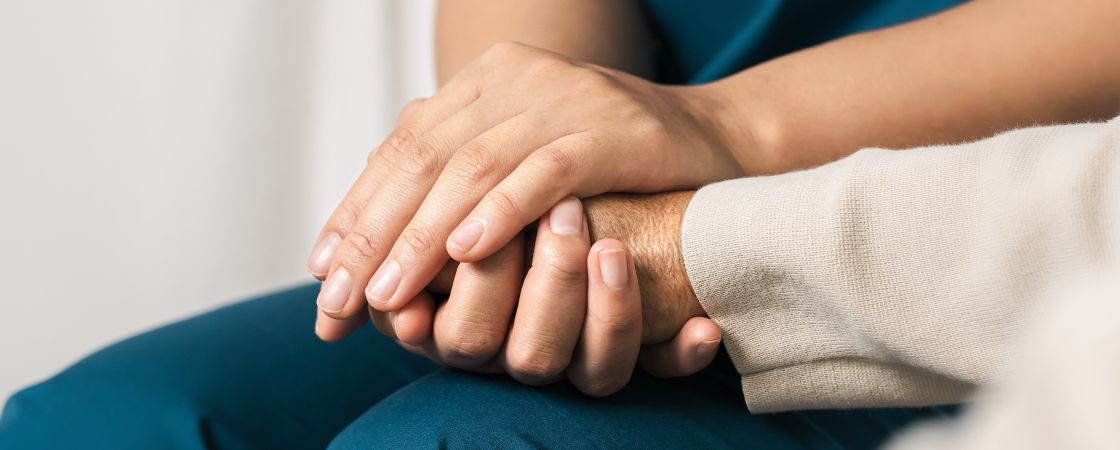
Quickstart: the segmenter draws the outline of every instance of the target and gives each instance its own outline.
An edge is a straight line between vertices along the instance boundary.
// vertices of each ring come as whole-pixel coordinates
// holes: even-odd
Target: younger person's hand
[[[695,87],[659,85],[616,70],[580,62],[528,46],[510,43],[496,45],[458,73],[432,97],[405,108],[393,133],[369,158],[367,166],[324,227],[308,262],[311,273],[326,281],[317,303],[325,316],[343,321],[363,311],[365,302],[383,312],[398,310],[432,281],[450,257],[463,262],[478,262],[496,252],[568,194],[584,198],[608,192],[657,192],[694,188],[709,182],[741,176],[741,168],[710,116],[715,101]],[[324,319],[322,328],[344,326]]]

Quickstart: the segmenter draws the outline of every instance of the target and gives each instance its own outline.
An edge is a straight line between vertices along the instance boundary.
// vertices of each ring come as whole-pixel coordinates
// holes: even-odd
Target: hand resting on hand
[[[506,373],[527,384],[546,384],[566,377],[582,392],[598,396],[611,394],[626,385],[637,360],[647,372],[664,377],[689,375],[706,367],[715,355],[721,336],[719,328],[705,316],[688,283],[679,251],[680,222],[691,192],[651,195],[606,195],[586,200],[586,216],[580,201],[570,197],[561,201],[540,220],[530,247],[521,236],[483,262],[449,265],[430,287],[397,312],[383,313],[371,308],[372,319],[382,333],[398,339],[402,346],[446,366],[482,372]]]

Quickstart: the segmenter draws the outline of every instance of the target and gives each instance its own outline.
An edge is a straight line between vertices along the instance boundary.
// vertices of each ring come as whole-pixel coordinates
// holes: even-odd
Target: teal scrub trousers
[[[919,418],[941,419],[949,413],[940,409],[862,409],[752,415],[744,405],[737,375],[724,355],[699,375],[663,381],[639,372],[625,389],[612,396],[598,399],[584,396],[564,381],[544,388],[525,386],[503,376],[481,375],[439,368],[366,327],[344,342],[327,345],[313,335],[317,283],[239,303],[125,340],[93,354],[46,381],[17,393],[9,400],[0,419],[0,449],[317,449],[474,448],[659,448],[856,449],[875,448],[899,428]]]

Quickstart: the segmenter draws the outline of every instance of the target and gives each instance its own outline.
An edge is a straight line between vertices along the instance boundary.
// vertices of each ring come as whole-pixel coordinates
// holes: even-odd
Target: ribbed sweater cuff
[[[817,283],[787,269],[817,264],[829,266],[828,238],[817,235],[828,228],[819,224],[834,216],[828,210],[834,202],[821,199],[837,190],[835,170],[843,170],[852,161],[842,161],[830,167],[776,176],[731,180],[703,187],[693,198],[687,210],[682,229],[682,250],[688,277],[705,311],[724,331],[724,343],[741,376],[745,401],[752,412],[766,412],[800,409],[900,406],[945,403],[961,399],[972,387],[905,365],[889,363],[889,358],[877,353],[875,343],[866,342],[841,307],[817,301],[813,292],[796,292]]]

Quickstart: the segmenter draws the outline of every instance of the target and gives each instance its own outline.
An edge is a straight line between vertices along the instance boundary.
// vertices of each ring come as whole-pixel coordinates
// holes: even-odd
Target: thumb
[[[717,324],[708,317],[693,317],[687,321],[673,339],[662,343],[646,345],[641,350],[638,361],[640,366],[649,373],[657,377],[665,378],[689,376],[703,370],[714,360],[722,339],[722,332]]]

